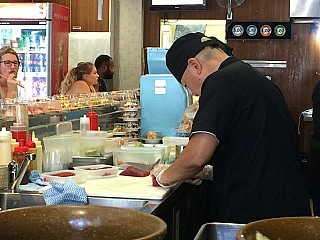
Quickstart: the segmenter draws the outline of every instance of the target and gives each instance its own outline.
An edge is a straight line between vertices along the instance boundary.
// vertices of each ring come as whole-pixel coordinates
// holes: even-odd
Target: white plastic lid
[[[5,137],[9,137],[10,139],[11,135],[11,132],[6,130],[6,127],[2,127],[1,131],[0,132],[0,136]]]

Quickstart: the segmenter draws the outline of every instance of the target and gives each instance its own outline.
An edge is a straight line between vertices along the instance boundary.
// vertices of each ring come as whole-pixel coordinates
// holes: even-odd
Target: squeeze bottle
[[[80,131],[83,131],[90,130],[90,120],[85,114],[84,116],[80,118]]]
[[[10,127],[10,130],[12,134],[12,138],[16,139],[16,140],[18,143],[20,139],[23,139],[25,143],[27,139],[26,140],[27,131],[27,127],[25,126],[21,123],[13,123],[13,126]]]
[[[95,113],[92,106],[90,110],[86,115],[90,120],[90,130],[93,130],[98,131],[98,116],[96,112]]]
[[[25,145],[25,146],[29,148],[28,152],[30,153],[34,153],[36,154],[36,158],[35,160],[30,162],[30,170],[37,170],[37,163],[36,163],[38,159],[36,144],[32,139],[32,135],[31,134],[27,134],[27,141]]]
[[[36,161],[31,161],[31,165],[34,162],[36,162],[36,170],[40,173],[42,173],[43,169],[42,165],[43,161],[43,152],[42,145],[41,141],[37,138],[36,139],[35,132],[32,132],[32,139],[34,143],[35,141],[37,151],[36,152]]]
[[[0,165],[8,165],[11,161],[11,142],[10,137],[11,139],[10,131],[6,131],[6,127],[2,127],[2,129],[0,132]]]

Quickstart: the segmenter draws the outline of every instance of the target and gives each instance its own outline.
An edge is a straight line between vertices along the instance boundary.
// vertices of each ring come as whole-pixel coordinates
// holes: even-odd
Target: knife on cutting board
[[[158,159],[155,163],[149,164],[140,163],[134,162],[127,162],[125,163],[140,170],[147,171],[148,171],[148,172],[152,170],[154,166],[158,164],[160,161],[160,159]]]

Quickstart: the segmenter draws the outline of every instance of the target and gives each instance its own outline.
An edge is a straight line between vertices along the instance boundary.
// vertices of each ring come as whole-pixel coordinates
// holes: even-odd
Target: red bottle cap
[[[19,141],[19,146],[15,147],[14,148],[14,152],[28,152],[29,150],[29,148],[28,147],[24,145],[24,141],[25,140],[21,139]]]

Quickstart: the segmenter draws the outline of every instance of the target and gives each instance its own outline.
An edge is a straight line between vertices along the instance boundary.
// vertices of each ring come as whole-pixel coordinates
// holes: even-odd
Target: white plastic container
[[[125,164],[128,162],[132,162],[148,164],[148,165],[154,163],[158,161],[163,162],[164,154],[164,149],[160,148],[153,148],[135,147],[137,148],[131,147],[126,147],[128,148],[123,148],[115,149],[113,152],[113,165],[117,166],[118,165]]]
[[[44,181],[49,182],[54,181],[62,183],[65,183],[67,180],[72,179],[77,183],[79,184],[84,183],[87,181],[88,177],[88,173],[84,172],[85,171],[69,170],[60,170],[58,171],[49,172],[43,173],[41,174],[44,180]],[[65,177],[60,176],[56,176],[56,174],[62,174],[65,173],[72,173],[75,175],[71,176]]]
[[[115,149],[120,147],[120,142],[122,138],[120,137],[111,137],[109,138],[110,137],[106,138],[105,143],[105,148],[104,146],[105,153],[112,153],[114,150]]]
[[[189,141],[189,137],[181,137],[165,136],[167,137],[163,137],[163,144],[166,145],[170,146],[170,148],[169,161],[166,163],[171,163],[175,160],[177,156],[176,155],[176,146],[183,146],[187,145]]]
[[[119,168],[114,166],[101,164],[96,164],[98,165],[94,165],[78,166],[73,168],[76,170],[83,171],[87,173],[88,173],[88,179],[96,179],[108,177],[113,176],[117,176],[118,170]]]
[[[169,159],[170,153],[170,151],[171,147],[167,145],[161,144],[143,144],[143,147],[141,147],[142,148],[157,148],[162,149],[164,150],[163,161],[160,163],[167,163]],[[122,146],[121,149],[135,149],[139,148],[139,149],[141,148],[139,147],[137,147],[133,145],[134,146]]]
[[[67,150],[73,153],[72,154],[72,155],[77,156],[79,156],[80,149],[79,148],[79,138],[78,133],[73,133],[71,134],[63,134],[46,137],[43,138],[44,147],[45,151],[49,152],[52,151],[63,151]]]
[[[170,146],[171,147],[175,147],[177,145],[187,145],[189,141],[189,137],[176,137],[170,136],[166,136],[161,140],[163,140],[163,144],[166,145]]]

